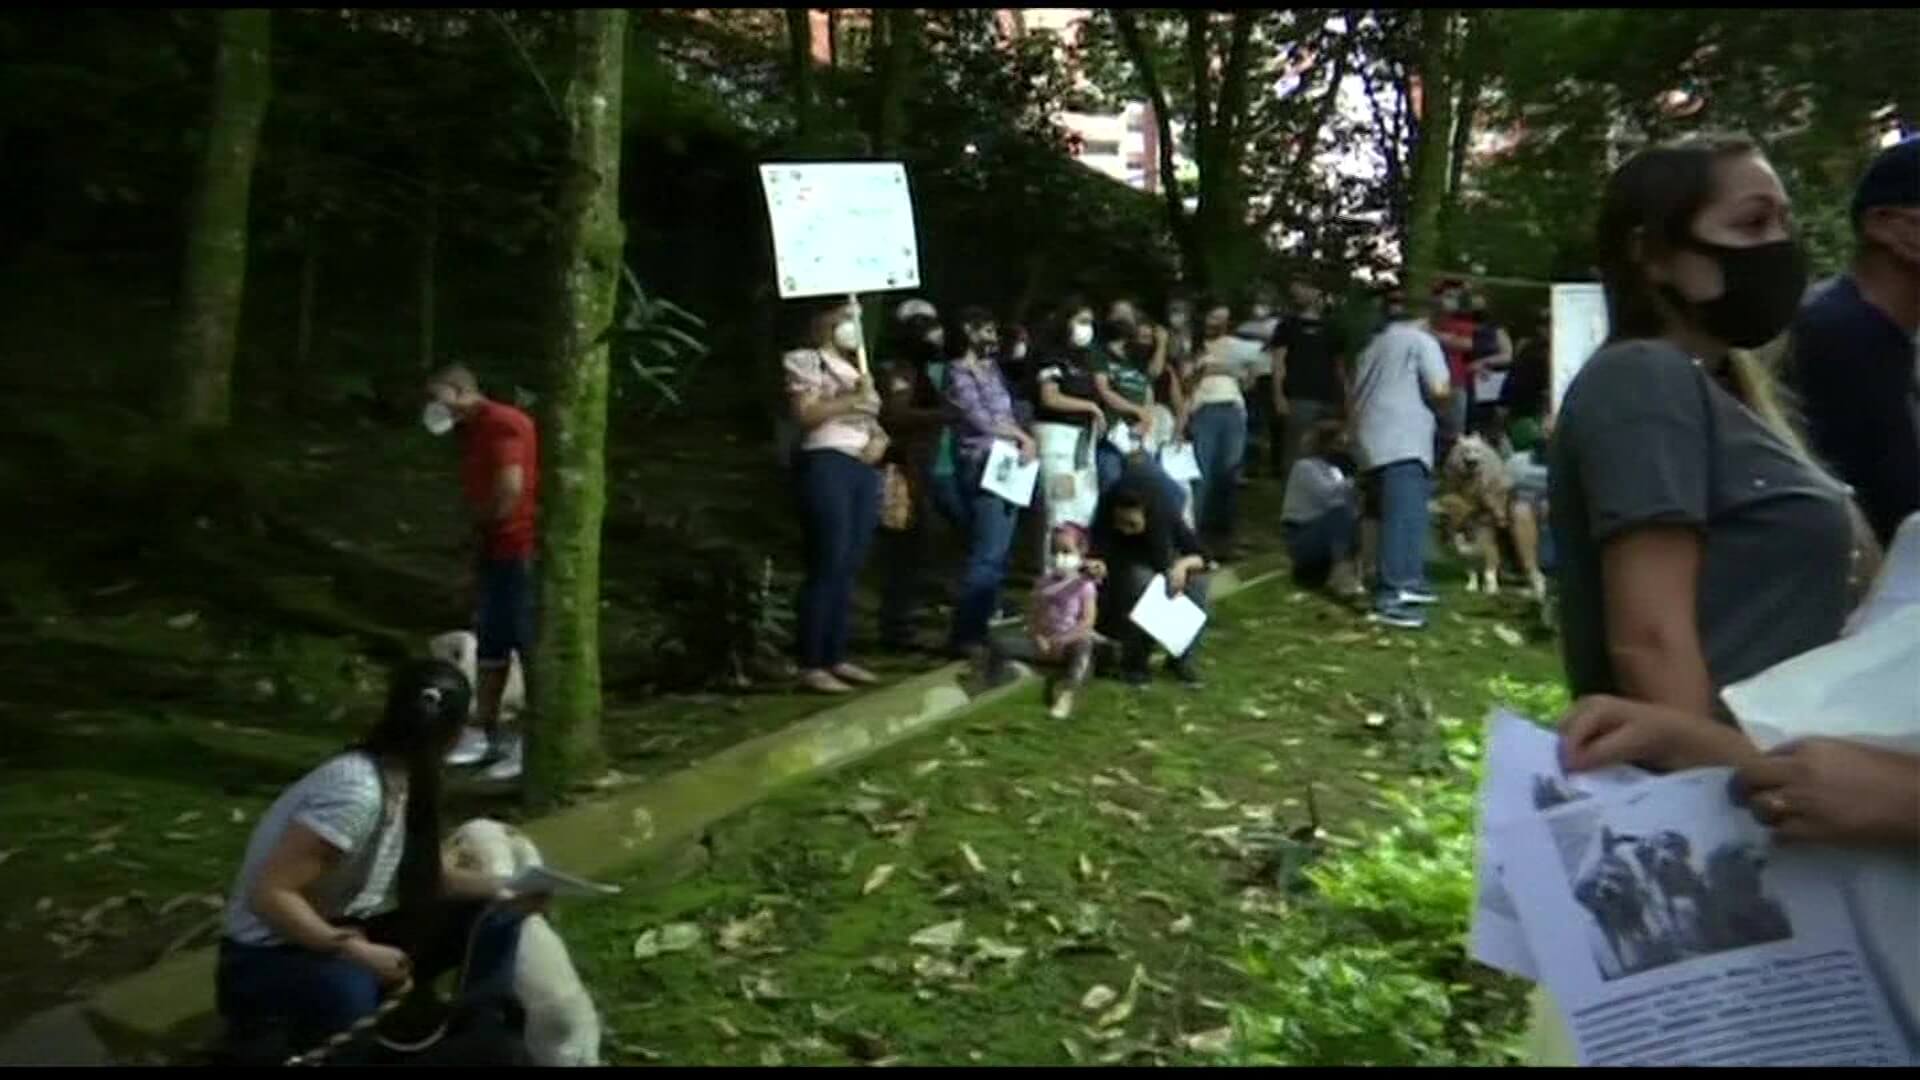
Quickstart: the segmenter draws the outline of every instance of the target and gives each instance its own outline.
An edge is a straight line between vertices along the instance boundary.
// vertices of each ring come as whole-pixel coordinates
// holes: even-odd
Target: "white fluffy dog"
[[[433,638],[428,645],[429,656],[458,666],[470,684],[477,687],[477,637],[470,631],[453,631]],[[524,711],[526,694],[523,674],[519,657],[513,656],[500,707],[502,716],[516,715]]]
[[[546,918],[536,915],[525,919],[518,944],[513,974],[513,991],[526,1013],[525,1042],[534,1064],[541,1066],[600,1066],[601,1021],[563,943]],[[467,822],[454,832],[442,850],[447,866],[508,879],[524,868],[543,864],[538,850],[521,831],[492,819],[478,818]]]

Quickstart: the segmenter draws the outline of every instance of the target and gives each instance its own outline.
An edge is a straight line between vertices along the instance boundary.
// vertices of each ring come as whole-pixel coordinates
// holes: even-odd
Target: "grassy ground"
[[[1101,683],[1067,724],[1048,721],[1034,699],[1003,704],[931,739],[763,804],[715,830],[707,871],[667,890],[567,908],[557,916],[608,1020],[614,1061],[728,1064],[891,1062],[924,1065],[1206,1060],[1226,1023],[1225,1003],[1258,996],[1259,986],[1239,967],[1246,938],[1306,916],[1248,853],[1254,834],[1304,825],[1310,789],[1333,848],[1352,845],[1391,818],[1379,795],[1425,765],[1450,733],[1472,735],[1500,680],[1552,682],[1556,660],[1543,642],[1508,643],[1498,627],[1524,631],[1529,616],[1520,603],[1451,595],[1427,632],[1388,636],[1367,628],[1350,612],[1276,582],[1229,600],[1205,651],[1206,689],[1192,693],[1165,682],[1142,694]],[[1462,1016],[1469,1033],[1513,1026],[1518,996],[1494,992],[1498,1015]],[[693,945],[647,958],[657,947]]]

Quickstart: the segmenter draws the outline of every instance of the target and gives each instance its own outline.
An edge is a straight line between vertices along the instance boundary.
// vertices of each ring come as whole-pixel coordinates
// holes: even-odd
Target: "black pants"
[[[1162,571],[1138,563],[1110,565],[1108,577],[1101,587],[1099,603],[1099,629],[1103,635],[1120,643],[1123,668],[1133,673],[1145,670],[1157,645],[1130,617],[1143,592]],[[1210,615],[1209,580],[1203,573],[1189,576],[1186,595]],[[1204,628],[1184,658],[1190,660],[1196,656],[1205,635]]]
[[[1047,698],[1051,703],[1061,691],[1074,692],[1084,685],[1092,670],[1095,643],[1089,638],[1072,643],[1053,658],[1043,657],[1030,632],[1024,629],[995,634],[990,642],[988,676],[991,684],[997,685],[1005,680],[1011,662],[1016,660],[1048,667]]]

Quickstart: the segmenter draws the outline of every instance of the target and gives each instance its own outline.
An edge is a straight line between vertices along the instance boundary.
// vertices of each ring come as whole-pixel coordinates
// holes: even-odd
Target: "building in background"
[[[1139,190],[1155,194],[1161,190],[1159,129],[1150,103],[1136,100],[1111,113],[1062,112],[1055,119],[1070,135],[1070,152],[1080,163]],[[1077,43],[1084,22],[1093,16],[1092,9],[1051,8],[1047,9],[999,9],[998,15],[1002,28],[1015,37],[1037,32],[1055,35],[1065,47]],[[1076,83],[1083,78],[1075,68],[1072,51],[1067,48],[1062,57]],[[1192,171],[1193,165],[1176,151],[1175,164],[1182,176]]]

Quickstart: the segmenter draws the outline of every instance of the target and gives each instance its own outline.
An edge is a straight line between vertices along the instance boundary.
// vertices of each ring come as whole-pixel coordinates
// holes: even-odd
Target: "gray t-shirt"
[[[1405,461],[1418,461],[1432,472],[1436,419],[1425,398],[1425,386],[1445,387],[1450,384],[1446,358],[1436,338],[1418,321],[1404,321],[1389,325],[1370,342],[1360,356],[1354,382],[1355,447],[1363,469],[1374,470]]]
[[[1304,524],[1316,520],[1330,511],[1351,503],[1354,490],[1353,480],[1324,457],[1307,457],[1296,462],[1290,474],[1284,496],[1282,518],[1284,524]]]
[[[319,915],[329,921],[364,918],[385,908],[404,848],[405,802],[396,806],[390,820],[383,822],[384,789],[374,760],[363,752],[348,752],[321,765],[286,790],[267,811],[252,834],[227,903],[224,931],[228,938],[246,945],[275,945],[285,943],[251,908],[251,895],[264,864],[291,824],[302,824],[347,857],[307,895]]]
[[[1697,625],[1713,689],[1717,691],[1794,656],[1836,640],[1846,614],[1853,539],[1845,488],[1804,459],[1683,351],[1663,341],[1630,341],[1607,346],[1590,359],[1568,389],[1550,451],[1551,521],[1561,563],[1563,652],[1571,690],[1577,695],[1618,692],[1618,682],[1607,646],[1601,554],[1605,541],[1643,525],[1687,525],[1701,528],[1704,544],[1696,595]]]

